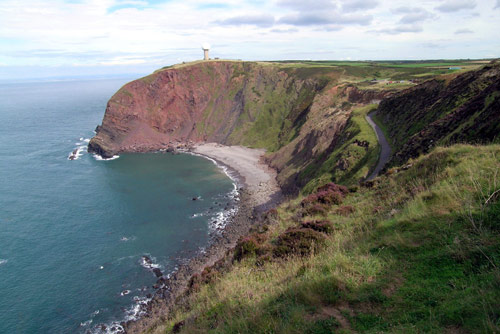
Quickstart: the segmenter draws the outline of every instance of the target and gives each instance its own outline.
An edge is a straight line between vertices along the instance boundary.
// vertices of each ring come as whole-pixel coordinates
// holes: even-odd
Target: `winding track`
[[[376,133],[377,139],[381,147],[381,150],[377,165],[370,175],[368,176],[367,180],[371,180],[376,177],[381,170],[382,170],[386,163],[390,160],[392,151],[390,146],[383,132],[377,124],[373,121],[372,116],[377,112],[375,111],[364,117],[372,127]]]

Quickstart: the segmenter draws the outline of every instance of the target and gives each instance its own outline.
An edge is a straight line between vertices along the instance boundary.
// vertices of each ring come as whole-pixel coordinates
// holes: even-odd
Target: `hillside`
[[[221,61],[181,65],[164,69],[126,85],[110,100],[103,123],[88,149],[106,155],[131,151],[146,151],[204,141],[267,148],[266,162],[277,170],[279,183],[290,198],[255,222],[249,235],[241,237],[234,249],[228,250],[225,257],[191,277],[188,290],[177,299],[175,306],[146,333],[496,333],[500,331],[500,148],[498,141],[500,119],[500,64],[496,63],[443,75],[443,66],[424,64],[309,62],[287,63],[252,63]],[[372,181],[364,180],[377,162],[379,150],[376,136],[366,120],[367,114],[375,111],[375,119],[386,134],[394,153],[389,170]],[[416,83],[416,78],[430,79]],[[389,84],[396,77],[400,82]]]
[[[347,65],[340,63],[269,63],[222,61],[209,61],[174,66],[162,69],[148,76],[132,82],[121,88],[109,101],[103,121],[88,149],[105,157],[122,152],[144,152],[187,143],[203,141],[268,149],[270,153],[267,160],[278,172],[278,181],[286,192],[295,193],[307,185],[306,190],[310,191],[320,182],[333,181],[345,183],[355,183],[367,176],[372,162],[377,159],[378,146],[374,137],[358,137],[360,127],[364,126],[363,116],[369,110],[359,108],[380,100],[403,88],[414,86],[409,80],[418,80],[436,71],[432,63],[427,67],[410,67],[393,64],[354,63]],[[406,79],[405,83],[387,84],[392,78]]]
[[[392,174],[381,177],[367,186],[349,190],[334,186],[321,189],[315,194],[293,200],[270,212],[262,226],[256,227],[252,235],[242,238],[236,250],[227,255],[233,258],[233,267],[217,265],[192,278],[191,291],[167,323],[156,329],[154,333],[435,333],[494,333],[499,331],[500,305],[500,213],[499,190],[500,146],[461,146],[439,148]]]
[[[455,143],[479,143],[500,142],[500,61],[485,66],[479,70],[466,73],[459,76],[447,76],[435,78],[415,87],[402,91],[390,98],[382,101],[378,109],[377,117],[386,127],[387,134],[393,144],[396,152],[392,160],[392,165],[397,165],[428,151],[435,146],[449,145]]]

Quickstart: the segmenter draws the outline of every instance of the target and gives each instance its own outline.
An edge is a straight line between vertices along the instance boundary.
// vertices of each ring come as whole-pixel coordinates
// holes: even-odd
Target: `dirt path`
[[[376,111],[369,114],[365,117],[368,123],[371,125],[375,132],[379,143],[381,147],[381,150],[377,165],[370,175],[368,176],[367,180],[371,180],[376,177],[390,159],[392,153],[391,148],[383,132],[377,124],[373,121],[372,117]]]

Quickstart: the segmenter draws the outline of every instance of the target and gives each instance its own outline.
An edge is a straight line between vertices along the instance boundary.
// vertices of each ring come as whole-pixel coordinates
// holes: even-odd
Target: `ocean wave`
[[[86,147],[87,146],[77,146],[73,151],[68,154],[68,160],[78,160],[82,155],[84,151],[85,153]]]
[[[110,158],[104,158],[101,156],[97,154],[93,154],[94,159],[98,161],[109,161],[117,159],[121,156],[118,155],[115,155]]]
[[[160,265],[156,263],[156,258],[153,257],[148,254],[141,257],[140,264],[143,267],[150,270],[157,268],[160,268]]]
[[[238,211],[238,207],[234,207],[229,209],[218,212],[211,220],[209,224],[209,228],[212,233],[217,233],[223,230],[230,221],[236,214]]]
[[[201,213],[196,213],[190,216],[191,219],[198,218],[198,217],[202,217],[208,214],[208,212],[203,212]]]
[[[120,295],[120,296],[124,296],[130,294],[131,290],[125,290],[121,292]]]
[[[126,333],[121,323],[124,322],[133,321],[137,320],[147,314],[148,307],[148,303],[153,299],[151,298],[135,296],[133,298],[134,304],[132,305],[124,311],[125,313],[124,318],[121,322],[113,321],[109,323],[96,325],[90,333],[95,334],[117,334]],[[80,323],[90,325],[91,321],[90,322]]]
[[[125,333],[125,331],[122,325],[118,322],[115,321],[107,324],[102,324],[96,325],[92,331],[88,331],[85,333],[100,334],[120,334]]]
[[[0,265],[2,265],[8,262],[8,260],[6,259],[0,259]]]
[[[87,151],[88,144],[90,140],[89,138],[85,139],[87,138],[79,137],[79,142],[75,143],[76,147],[68,154],[68,160],[78,160],[83,154],[83,153]]]
[[[80,327],[87,328],[89,328],[91,324],[92,324],[94,319],[100,312],[100,310],[95,310],[97,311],[92,312],[89,319],[85,321],[80,323]]]
[[[120,241],[124,242],[133,241],[137,239],[135,238],[137,237],[133,236],[128,237],[124,236],[120,238]]]

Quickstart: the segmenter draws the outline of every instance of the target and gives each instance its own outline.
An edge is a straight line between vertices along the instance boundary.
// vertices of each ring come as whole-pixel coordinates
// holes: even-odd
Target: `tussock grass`
[[[319,251],[305,256],[292,256],[282,259],[274,259],[257,264],[254,256],[235,263],[229,272],[190,296],[189,307],[171,314],[171,320],[157,333],[170,333],[175,323],[185,321],[181,333],[443,333],[497,333],[500,329],[500,176],[500,145],[476,146],[459,145],[448,148],[438,148],[429,154],[411,162],[404,168],[397,168],[347,196],[342,204],[328,206],[327,219],[333,223],[334,232],[328,236],[326,246]],[[301,198],[282,204],[278,211],[278,217],[265,233],[271,246],[284,230],[298,225],[300,221],[313,220],[319,217],[302,216]],[[338,215],[336,210],[343,205],[351,205],[355,210],[347,215]]]

